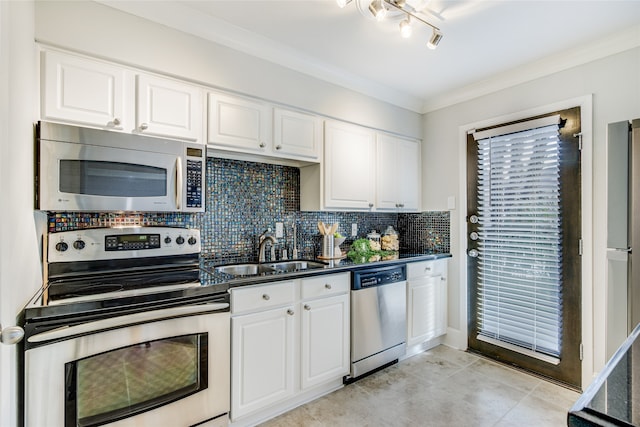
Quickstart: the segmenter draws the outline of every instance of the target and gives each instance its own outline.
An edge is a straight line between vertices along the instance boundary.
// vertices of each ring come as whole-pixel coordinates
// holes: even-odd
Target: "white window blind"
[[[491,129],[491,135],[475,135],[478,145],[478,252],[477,307],[479,339],[484,337],[557,358],[560,354],[562,324],[561,273],[562,259],[561,240],[562,236],[559,185],[559,134],[558,119],[555,115],[555,123],[508,133],[512,129]],[[529,126],[545,124],[537,121]]]

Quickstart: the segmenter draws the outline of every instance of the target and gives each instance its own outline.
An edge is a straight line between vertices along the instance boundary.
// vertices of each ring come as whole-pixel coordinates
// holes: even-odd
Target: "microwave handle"
[[[178,211],[182,209],[181,205],[183,196],[183,182],[182,161],[182,157],[178,157],[176,163],[176,207]]]

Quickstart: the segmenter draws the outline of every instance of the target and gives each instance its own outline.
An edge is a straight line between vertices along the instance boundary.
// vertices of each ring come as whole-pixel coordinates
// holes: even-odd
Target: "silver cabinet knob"
[[[369,208],[373,208],[374,204],[372,203],[370,203],[368,204]]]
[[[263,142],[262,141],[259,145],[260,148],[265,148],[266,146],[267,145]]]
[[[333,288],[332,287],[331,284],[327,284],[329,283],[325,284],[325,288],[329,290]]]
[[[112,125],[119,126],[121,124],[121,120],[118,118],[114,118],[112,122],[114,124]]]
[[[270,296],[267,294],[263,294],[262,297],[263,299],[268,301],[269,299],[270,301]]]
[[[0,343],[7,345],[12,345],[17,343],[21,341],[24,336],[24,331],[21,327],[17,326],[10,326],[12,327],[1,328],[0,326],[1,331],[0,336]]]
[[[148,124],[146,123],[141,123],[139,127],[140,130],[146,130],[148,128]]]
[[[278,145],[275,147],[277,151],[278,150],[279,150],[283,147],[280,145]]]
[[[293,315],[295,314],[293,310],[292,309],[288,309],[287,312],[288,315]]]
[[[308,304],[305,304],[304,307],[304,309],[308,311],[312,309],[311,308]]]

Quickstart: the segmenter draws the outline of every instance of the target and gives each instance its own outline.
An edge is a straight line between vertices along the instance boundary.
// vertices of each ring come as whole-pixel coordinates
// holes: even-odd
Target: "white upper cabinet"
[[[420,182],[421,176],[420,159],[420,145],[418,141],[408,139],[384,133],[377,133],[376,147],[377,151],[376,186],[376,210],[416,211],[420,210]]]
[[[271,135],[271,114],[270,106],[259,101],[218,93],[211,92],[208,96],[208,132],[207,143],[213,146],[242,152],[265,153],[269,150],[272,142]]]
[[[369,210],[374,207],[375,197],[375,133],[370,129],[342,122],[332,121],[325,121],[324,167],[324,209],[342,209]]]
[[[41,115],[44,120],[61,121],[103,128],[122,130],[133,124],[127,122],[129,118],[125,106],[126,99],[125,88],[125,81],[129,75],[125,69],[102,62],[96,61],[52,51],[44,51],[41,57]]]
[[[300,112],[282,109],[276,107],[273,111],[274,122],[273,127],[274,136],[273,141],[273,149],[277,155],[313,160],[318,160],[320,156],[322,144],[322,122],[319,117]]]
[[[150,75],[138,74],[136,84],[136,128],[140,133],[162,136],[171,136],[194,141],[202,140],[202,112],[203,104],[201,88],[176,81]]]
[[[181,139],[197,142],[202,141],[203,88],[176,80],[134,71],[120,66],[55,51],[44,51],[42,55],[42,119],[93,127]]]

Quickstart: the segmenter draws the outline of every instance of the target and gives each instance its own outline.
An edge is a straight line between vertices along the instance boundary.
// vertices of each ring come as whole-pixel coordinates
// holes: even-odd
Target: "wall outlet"
[[[357,223],[352,223],[351,228],[351,236],[353,237],[357,236],[358,230],[358,228]]]
[[[284,229],[283,224],[282,222],[278,222],[276,223],[275,232],[275,237],[278,238],[283,238],[284,234]]]

